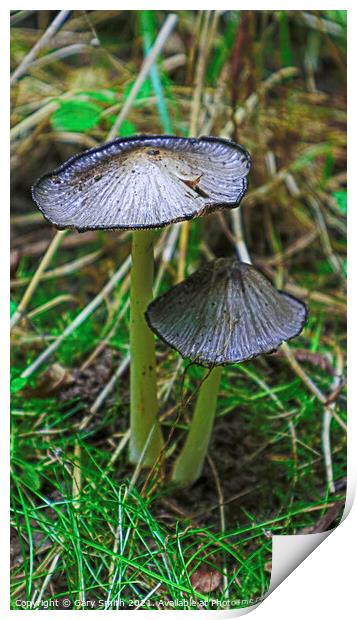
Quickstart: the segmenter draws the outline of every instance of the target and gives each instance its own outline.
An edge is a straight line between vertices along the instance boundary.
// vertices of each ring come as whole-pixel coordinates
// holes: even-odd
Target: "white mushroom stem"
[[[158,421],[158,412],[156,366],[156,360],[153,334],[147,325],[144,315],[145,310],[152,299],[153,279],[153,250],[154,232],[150,230],[138,230],[133,232],[132,243],[132,259],[130,309],[130,347],[131,355],[130,378],[130,425],[131,431],[129,449],[129,457],[131,462],[137,464],[140,460],[143,466],[153,466],[159,457],[163,447],[163,440]],[[145,456],[141,455],[145,449]]]
[[[223,366],[217,366],[208,371],[201,384],[192,420],[188,434],[183,447],[178,457],[175,462],[171,478],[173,483],[180,487],[190,486],[199,478],[201,474],[209,443],[216,411],[217,400],[222,371]]]

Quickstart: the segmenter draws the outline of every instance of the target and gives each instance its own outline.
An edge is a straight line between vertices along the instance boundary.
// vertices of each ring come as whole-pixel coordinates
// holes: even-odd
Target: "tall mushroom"
[[[286,293],[276,290],[266,277],[251,265],[232,258],[220,258],[206,264],[185,280],[154,300],[147,308],[146,317],[149,326],[163,341],[180,353],[182,357],[187,358],[210,369],[201,386],[189,432],[181,452],[175,463],[172,476],[173,482],[182,486],[190,485],[200,476],[210,437],[216,408],[222,365],[246,361],[259,355],[273,351],[284,342],[298,335],[307,321],[307,309],[304,303]]]
[[[72,228],[82,231],[100,229],[133,229],[132,248],[130,337],[131,366],[130,397],[130,418],[131,432],[129,449],[131,462],[137,463],[145,450],[143,465],[151,466],[159,456],[163,443],[157,417],[156,367],[153,337],[144,320],[144,311],[152,298],[153,262],[153,229],[204,215],[217,209],[237,207],[247,189],[247,177],[251,163],[250,156],[241,146],[229,141],[212,137],[204,137],[197,139],[157,135],[145,135],[116,140],[74,156],[54,171],[41,177],[32,188],[33,199],[45,218],[59,229]]]

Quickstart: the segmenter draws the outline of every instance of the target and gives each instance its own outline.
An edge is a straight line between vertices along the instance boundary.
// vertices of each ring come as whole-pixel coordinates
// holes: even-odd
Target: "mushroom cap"
[[[146,135],[114,140],[99,147],[88,150],[73,157],[52,172],[41,177],[32,188],[32,198],[46,219],[60,229],[73,228],[79,231],[99,229],[125,229],[158,228],[172,223],[190,219],[221,208],[233,208],[238,206],[247,189],[247,176],[251,166],[251,156],[239,145],[227,140],[211,137],[195,139],[161,135],[155,136]]]
[[[211,366],[246,361],[261,354],[273,352],[282,343],[298,335],[307,321],[307,309],[304,303],[286,293],[278,291],[267,278],[251,265],[232,258],[220,258],[206,264],[186,279],[149,304],[145,315],[149,326],[160,338],[184,357],[204,366]]]

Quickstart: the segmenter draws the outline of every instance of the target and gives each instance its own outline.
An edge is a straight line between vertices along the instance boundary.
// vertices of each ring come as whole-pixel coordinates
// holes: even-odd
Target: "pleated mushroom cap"
[[[285,293],[274,288],[267,278],[251,265],[229,258],[221,258],[208,263],[184,281],[153,301],[147,308],[146,317],[149,326],[160,338],[186,358],[205,366],[210,366],[244,361],[262,354],[271,352],[284,342],[298,335],[307,321],[307,309],[304,303]]]
[[[247,177],[251,164],[250,156],[241,146],[226,140],[210,137],[195,139],[170,136],[136,136],[117,140],[77,155],[52,172],[41,177],[35,184],[32,190],[33,200],[46,218],[59,229],[74,228],[80,231],[95,229],[136,229],[161,227],[172,223],[197,217],[220,208],[233,208],[238,206],[247,189]]]

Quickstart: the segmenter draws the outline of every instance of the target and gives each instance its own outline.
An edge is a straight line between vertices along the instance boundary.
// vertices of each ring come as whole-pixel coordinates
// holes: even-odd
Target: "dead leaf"
[[[209,593],[213,591],[219,587],[221,583],[222,579],[222,575],[218,571],[213,569],[207,565],[202,564],[198,569],[196,569],[190,578],[191,585],[197,592],[202,593]]]
[[[64,386],[73,383],[74,378],[70,371],[62,366],[58,363],[53,363],[48,369],[40,378],[38,385],[34,388],[27,387],[23,394],[30,396],[38,396],[43,397],[54,393]]]

